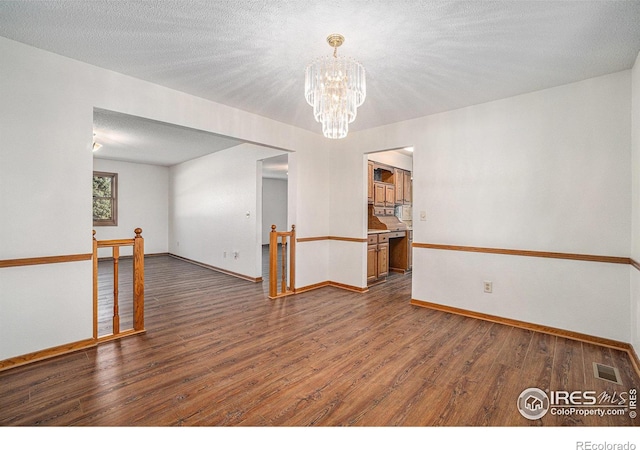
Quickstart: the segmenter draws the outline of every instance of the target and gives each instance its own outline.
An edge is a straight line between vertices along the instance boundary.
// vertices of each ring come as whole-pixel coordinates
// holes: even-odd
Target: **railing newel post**
[[[92,233],[92,239],[93,255],[92,259],[93,267],[93,338],[95,341],[98,337],[98,242],[95,236],[97,231],[93,230]]]
[[[289,276],[290,282],[290,291],[295,294],[295,266],[296,242],[296,238],[295,225],[292,225],[291,232],[290,256],[290,272]]]
[[[133,291],[134,297],[133,301],[134,319],[134,331],[140,331],[144,330],[144,238],[141,236],[142,230],[141,228],[136,228],[133,248]]]
[[[270,257],[269,262],[269,298],[273,299],[282,296],[289,295],[295,293],[295,242],[296,238],[295,227],[293,224],[290,232],[276,232],[276,225],[271,225],[269,253]],[[281,289],[278,293],[278,264],[277,260],[278,254],[278,237],[282,241],[281,248],[282,256],[281,263]]]
[[[278,234],[276,231],[276,226],[275,224],[271,226],[270,238],[269,253],[269,297],[274,299],[277,295],[277,242]]]
[[[113,261],[113,327],[113,334],[117,335],[120,331],[119,308],[119,298],[118,300],[119,292],[119,247],[115,245],[112,249]]]

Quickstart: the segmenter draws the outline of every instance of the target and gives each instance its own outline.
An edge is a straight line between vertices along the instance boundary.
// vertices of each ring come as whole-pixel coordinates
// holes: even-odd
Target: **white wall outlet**
[[[426,221],[426,211],[420,211],[420,221]]]
[[[223,253],[223,258],[227,258],[227,253],[225,250]]]
[[[490,281],[485,281],[483,282],[484,288],[484,292],[487,293],[492,293],[492,282]]]
[[[240,252],[236,251],[234,252],[233,253],[234,259],[238,259],[239,257],[239,253]]]

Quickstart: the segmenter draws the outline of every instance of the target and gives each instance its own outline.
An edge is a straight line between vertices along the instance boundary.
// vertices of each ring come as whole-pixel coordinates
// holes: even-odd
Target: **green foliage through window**
[[[94,225],[117,225],[117,174],[113,173],[94,172],[93,177],[93,219]]]

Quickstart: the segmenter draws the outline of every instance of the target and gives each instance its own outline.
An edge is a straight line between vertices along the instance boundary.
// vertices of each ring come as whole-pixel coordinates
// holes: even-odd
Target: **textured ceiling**
[[[368,96],[350,130],[359,130],[537,90],[630,68],[640,50],[640,1],[450,1],[366,0],[271,1],[261,0],[205,1],[112,1],[108,0],[54,1],[0,1],[0,35],[24,43],[317,132],[321,131],[303,97],[304,68],[312,59],[332,52],[325,40],[328,33],[342,33],[347,41],[337,52],[360,60],[367,70]]]
[[[137,163],[170,166],[242,144],[242,141],[203,131],[106,110],[95,108],[93,116],[94,140],[102,146],[94,153],[94,158],[132,162]],[[288,179],[288,156],[284,154],[263,160],[262,173],[265,178]]]
[[[147,164],[169,166],[200,157],[204,155],[239,145],[240,141],[211,133],[124,114],[100,109],[94,109],[94,140],[103,147],[94,152],[94,157]]]
[[[245,0],[156,0],[134,1],[90,0],[0,1],[0,36],[102,67],[320,133],[303,95],[305,66],[315,58],[332,53],[325,39],[331,33],[342,33],[347,40],[337,53],[357,58],[367,69],[367,98],[350,128],[351,132],[560,85],[631,68],[640,49],[640,0],[552,1],[301,0],[289,1]],[[165,165],[170,165],[238,144],[229,138],[96,109],[94,121],[98,140],[104,145],[97,157]],[[275,164],[282,177],[287,166]]]

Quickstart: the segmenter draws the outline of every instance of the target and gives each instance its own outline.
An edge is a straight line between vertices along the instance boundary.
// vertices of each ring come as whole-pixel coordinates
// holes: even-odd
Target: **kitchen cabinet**
[[[412,175],[411,171],[368,160],[368,219],[367,272],[366,276],[368,285],[384,282],[390,271],[404,273],[412,271],[412,230],[407,229],[411,222],[410,207],[412,200]]]
[[[368,203],[377,206],[383,206],[392,207],[398,205],[409,205],[412,201],[411,195],[412,191],[412,180],[411,171],[392,167],[377,163],[373,161],[368,161]]]
[[[393,184],[379,182],[375,181],[374,184],[374,198],[373,202],[374,206],[380,206],[393,207],[395,204],[395,188]]]
[[[395,200],[395,205],[400,205],[404,204],[404,177],[405,171],[401,169],[395,168],[394,171]]]
[[[385,206],[386,196],[385,186],[383,183],[375,182],[374,183],[374,193],[373,202],[374,206],[380,206],[384,207]]]
[[[385,185],[385,206],[388,206],[393,207],[395,204],[396,195],[395,192],[395,186],[390,184],[386,184],[388,185]]]
[[[367,262],[367,283],[372,284],[386,280],[389,270],[389,241],[386,235],[388,233],[374,233],[368,235]]]

